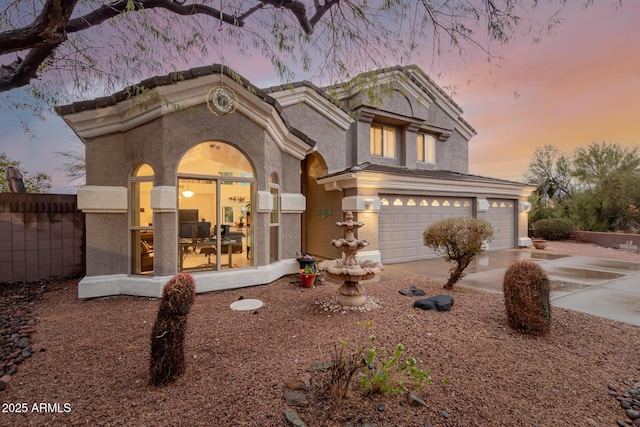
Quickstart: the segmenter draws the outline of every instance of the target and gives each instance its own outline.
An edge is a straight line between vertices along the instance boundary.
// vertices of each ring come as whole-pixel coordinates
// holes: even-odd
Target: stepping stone
[[[234,311],[252,311],[260,308],[265,304],[261,301],[256,299],[244,299],[233,302],[229,307]]]

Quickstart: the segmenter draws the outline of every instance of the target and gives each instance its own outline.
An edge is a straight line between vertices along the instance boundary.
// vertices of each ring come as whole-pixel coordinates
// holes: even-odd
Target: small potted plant
[[[301,271],[302,270],[307,266],[313,267],[315,265],[316,261],[316,260],[313,256],[309,255],[304,252],[299,252],[301,253],[296,252],[296,259],[299,263],[299,267]]]
[[[300,273],[303,287],[309,288],[313,287],[314,284],[316,279],[317,274],[311,266],[307,265],[305,265],[304,269],[302,269]]]

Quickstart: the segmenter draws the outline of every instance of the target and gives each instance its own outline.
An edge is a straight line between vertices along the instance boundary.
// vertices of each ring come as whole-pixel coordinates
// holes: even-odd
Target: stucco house
[[[158,296],[169,277],[179,271],[192,272],[199,292],[262,284],[298,270],[295,254],[302,250],[325,259],[341,256],[330,244],[331,239],[340,237],[334,222],[342,220],[344,211],[352,211],[365,225],[358,235],[371,243],[359,257],[391,263],[433,258],[435,254],[422,245],[422,232],[429,223],[450,216],[473,216],[491,221],[496,233],[487,250],[531,246],[527,234],[527,198],[533,188],[525,184],[468,174],[468,146],[476,131],[462,118],[462,109],[416,66],[396,67],[378,70],[341,85],[321,89],[306,81],[261,90],[225,67],[215,65],[149,79],[109,97],[62,106],[56,111],[84,142],[86,148],[87,184],[78,191],[78,206],[86,215],[86,275],[79,284],[79,298],[120,294]]]

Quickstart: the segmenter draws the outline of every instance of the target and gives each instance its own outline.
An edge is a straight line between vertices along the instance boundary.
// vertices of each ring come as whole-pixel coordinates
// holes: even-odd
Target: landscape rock
[[[284,409],[284,414],[286,419],[292,427],[305,427],[305,424],[299,415],[294,409],[288,407]]]
[[[287,391],[284,396],[286,401],[288,405],[295,406],[308,406],[309,404],[306,394],[294,391]]]
[[[421,406],[425,406],[426,404],[424,400],[419,396],[413,392],[409,392],[407,395],[407,400],[409,404],[410,405],[416,407]]]
[[[414,302],[414,307],[426,310],[448,311],[452,308],[454,301],[453,297],[448,295],[439,295],[425,299],[419,299]]]
[[[298,390],[309,391],[309,385],[304,383],[305,382],[298,378],[299,379],[291,380],[286,382],[286,385],[288,389],[293,391]]]
[[[406,296],[413,297],[418,296],[422,296],[426,295],[424,291],[420,289],[417,286],[413,285],[412,286],[400,290],[399,293]]]
[[[626,410],[626,414],[631,420],[635,420],[639,418],[640,418],[640,412],[632,409],[628,409]]]
[[[328,368],[332,366],[332,362],[328,361],[325,362],[317,361],[311,364],[306,370],[308,372],[315,372],[320,371],[325,372]]]

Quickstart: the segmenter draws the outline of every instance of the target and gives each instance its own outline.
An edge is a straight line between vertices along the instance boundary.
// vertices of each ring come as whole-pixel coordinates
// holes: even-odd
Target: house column
[[[128,192],[126,187],[112,186],[84,186],[79,188],[77,197],[78,209],[85,213],[86,229],[86,276],[94,276],[116,274],[128,274],[129,270],[128,253],[128,220],[127,216],[128,208]]]
[[[531,238],[528,237],[528,219],[529,213],[531,209],[531,203],[525,200],[520,200],[518,204],[518,216],[517,220],[518,240],[518,247],[531,247],[533,243],[532,242]]]
[[[154,276],[167,276],[177,274],[178,247],[176,239],[177,233],[176,210],[177,212],[177,188],[174,186],[155,186],[151,189],[150,202],[150,206],[153,210],[154,236]]]

